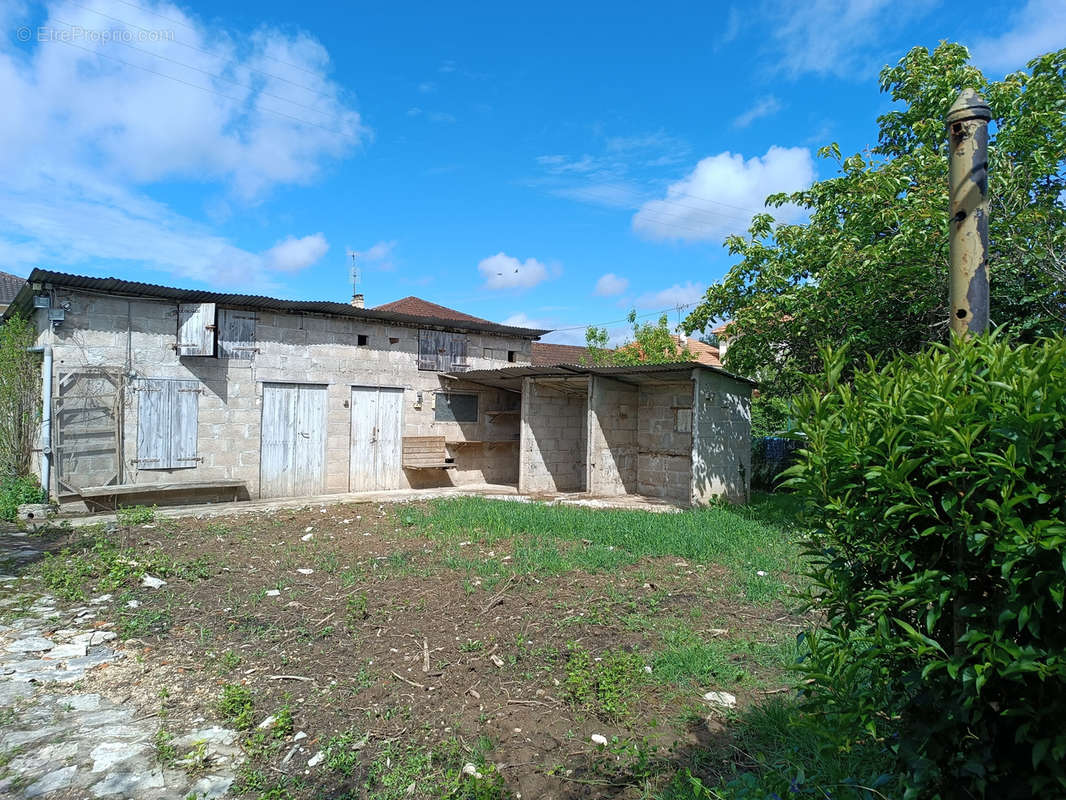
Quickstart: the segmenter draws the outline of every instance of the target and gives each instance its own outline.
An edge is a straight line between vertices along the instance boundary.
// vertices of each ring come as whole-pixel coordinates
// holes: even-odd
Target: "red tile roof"
[[[474,322],[494,324],[487,320],[469,315],[456,310],[433,303],[414,296],[409,296],[398,300],[374,307],[373,311],[385,311],[410,315],[469,322]]]
[[[586,347],[545,343],[534,341],[532,345],[531,360],[533,366],[581,365],[588,357],[588,351]]]
[[[719,349],[693,338],[691,338],[682,344],[691,352],[694,361],[711,366],[722,366]]]

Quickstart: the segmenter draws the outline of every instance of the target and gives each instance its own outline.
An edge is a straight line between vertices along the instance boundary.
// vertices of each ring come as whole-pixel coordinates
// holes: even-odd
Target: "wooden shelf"
[[[446,442],[447,446],[455,446],[453,447],[468,446],[495,445],[502,444],[516,444],[520,441],[517,439],[511,439],[509,440],[474,440],[452,441]]]

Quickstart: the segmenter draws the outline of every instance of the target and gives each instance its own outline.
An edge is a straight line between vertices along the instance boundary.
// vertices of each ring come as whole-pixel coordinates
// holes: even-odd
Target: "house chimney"
[[[353,307],[361,309],[365,307],[364,296],[362,293],[356,293],[352,295],[351,304]]]

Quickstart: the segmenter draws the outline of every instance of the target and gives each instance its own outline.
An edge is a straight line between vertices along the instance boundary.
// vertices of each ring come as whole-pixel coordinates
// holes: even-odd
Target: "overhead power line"
[[[212,57],[221,60],[225,63],[231,63],[256,74],[262,75],[291,85],[313,94],[334,100],[334,95],[330,93],[321,91],[278,75],[251,67],[245,64],[241,64],[233,59],[228,59],[219,54],[203,48],[183,42],[175,38],[168,42]],[[69,0],[70,4],[104,18],[112,20],[142,31],[152,33],[150,29],[129,21],[100,11],[94,8]],[[308,70],[303,70],[311,74],[318,76],[318,73]],[[264,54],[260,54],[261,58],[270,58]]]
[[[186,63],[133,45],[127,42],[119,42],[133,50],[150,56],[202,74],[211,78],[229,83],[257,94],[292,104],[297,107],[320,114],[329,115],[330,112],[324,111],[298,102],[285,97],[262,90],[235,80]],[[56,17],[56,21],[73,29],[74,25]]]
[[[165,73],[142,66],[108,54],[61,39],[56,39],[60,43],[86,52],[99,57],[108,59],[132,68],[139,69],[162,78],[174,81],[189,87],[214,94],[237,103],[243,102],[242,98],[236,98],[218,91],[212,88],[202,86]],[[294,121],[298,123],[323,130],[339,136],[350,136],[352,132],[345,132],[332,128],[277,110],[257,105],[257,110],[268,113]]]

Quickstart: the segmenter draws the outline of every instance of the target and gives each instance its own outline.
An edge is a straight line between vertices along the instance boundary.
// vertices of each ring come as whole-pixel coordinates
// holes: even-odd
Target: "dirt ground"
[[[264,717],[292,714],[292,728],[248,740],[247,796],[309,798],[438,796],[440,784],[419,778],[429,752],[454,765],[473,764],[479,774],[493,770],[494,790],[457,796],[545,798],[632,798],[652,796],[683,766],[713,776],[715,759],[729,760],[728,712],[702,699],[707,690],[728,690],[742,706],[788,685],[783,667],[759,656],[753,642],[771,645],[793,636],[798,625],[782,602],[754,607],[732,590],[724,568],[673,558],[646,558],[615,571],[480,578],[469,562],[510,562],[508,547],[459,542],[467,566],[457,566],[451,550],[404,524],[421,505],[390,506],[374,503],[206,519],[160,519],[147,524],[115,526],[110,535],[146,557],[196,564],[196,575],[170,575],[160,589],[132,585],[117,594],[115,627],[132,657],[94,672],[94,690],[125,699],[179,727],[204,719],[229,725],[217,703],[225,685],[246,687],[254,709],[250,737]],[[737,645],[705,683],[659,680],[653,670],[665,631],[681,620],[705,642],[720,638]],[[639,673],[619,671],[616,698],[606,677],[603,693],[580,694],[582,677],[601,675],[618,652],[629,654]],[[53,550],[82,534],[73,532],[55,538]],[[586,653],[591,663],[582,674],[579,654]]]

